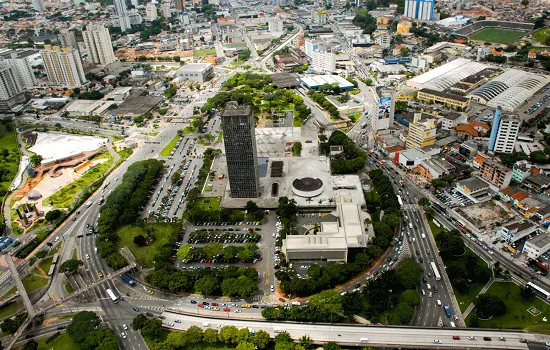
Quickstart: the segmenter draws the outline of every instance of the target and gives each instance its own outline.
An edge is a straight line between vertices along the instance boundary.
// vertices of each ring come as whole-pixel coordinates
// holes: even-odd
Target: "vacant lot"
[[[497,328],[522,329],[545,333],[550,333],[550,325],[543,321],[543,318],[550,318],[550,305],[536,298],[529,300],[524,300],[520,295],[520,287],[514,283],[508,282],[501,283],[494,283],[487,292],[487,294],[497,295],[503,300],[507,308],[507,312],[502,316],[494,317],[489,320],[479,320],[479,326],[483,328]],[[466,324],[469,325],[475,312],[472,312],[466,320]],[[539,313],[535,316],[527,310],[532,310],[537,309]]]
[[[460,212],[464,213],[471,222],[476,224],[476,226],[480,227],[485,226],[492,223],[500,221],[507,216],[507,212],[494,202],[493,198],[489,201],[460,208]]]
[[[504,29],[500,28],[485,28],[474,34],[469,36],[469,39],[473,40],[477,40],[485,42],[505,44],[513,43],[526,34],[524,31],[520,31]]]
[[[179,228],[177,225],[165,224],[150,224],[143,227],[133,226],[126,226],[121,228],[117,233],[119,237],[118,246],[120,248],[125,246],[129,248],[136,259],[138,263],[148,268],[153,266],[153,262],[158,249],[168,242],[170,235],[177,234]],[[147,246],[140,247],[133,243],[133,239],[138,235],[143,235],[145,238],[151,235],[156,238],[153,243]]]
[[[193,56],[199,56],[214,55],[216,54],[216,50],[214,49],[207,49],[205,50],[198,50],[194,51]]]

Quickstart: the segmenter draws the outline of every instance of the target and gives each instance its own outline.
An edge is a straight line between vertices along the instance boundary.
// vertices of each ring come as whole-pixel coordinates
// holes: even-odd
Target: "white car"
[[[124,330],[128,330],[128,326],[125,324],[123,324],[123,328]]]
[[[127,336],[126,332],[122,332],[121,335],[124,340],[125,338],[126,340]]]
[[[89,254],[86,254],[86,259],[89,259],[90,258]]]

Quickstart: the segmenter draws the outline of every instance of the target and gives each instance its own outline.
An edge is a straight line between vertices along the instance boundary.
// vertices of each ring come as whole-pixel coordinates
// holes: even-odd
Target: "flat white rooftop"
[[[42,163],[45,164],[70,157],[78,155],[84,152],[89,152],[94,151],[104,146],[108,143],[108,138],[103,138],[88,136],[83,136],[66,134],[50,133],[36,132],[37,138],[35,145],[28,149],[31,151],[43,157]]]

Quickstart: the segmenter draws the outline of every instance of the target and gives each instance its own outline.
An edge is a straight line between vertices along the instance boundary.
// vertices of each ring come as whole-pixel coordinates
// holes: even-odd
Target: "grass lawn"
[[[203,342],[198,344],[190,346],[186,346],[186,349],[191,350],[234,350],[236,347],[231,347],[221,343],[212,344],[210,343]],[[143,337],[149,349],[155,348],[155,344],[162,343],[166,341],[167,337],[170,332],[163,330],[159,339],[154,340],[148,337]]]
[[[184,132],[182,133],[188,135],[190,134],[194,134],[196,130],[197,129],[192,126],[188,126],[184,128],[182,132]]]
[[[77,252],[76,247],[73,251],[72,258],[74,260],[78,259],[77,258]]]
[[[104,158],[108,160],[96,165],[85,173],[79,178],[61,189],[49,197],[43,200],[43,203],[49,205],[50,200],[55,208],[69,208],[75,198],[81,191],[94,182],[100,177],[103,176],[113,163],[113,157],[106,151],[93,158],[96,159]]]
[[[433,221],[434,220],[429,220],[429,225],[432,232],[433,236],[435,236],[441,232],[442,230],[443,232],[443,228],[437,226]]]
[[[536,31],[533,35],[533,36],[536,40],[539,43],[544,44],[547,38],[550,37],[550,28],[546,27],[548,28],[542,28]]]
[[[149,224],[143,228],[135,226],[126,226],[117,231],[118,238],[119,236],[118,248],[125,246],[129,248],[135,257],[138,263],[148,268],[153,266],[153,261],[158,249],[168,242],[169,236],[172,234],[177,234],[179,226],[167,224]],[[151,245],[143,247],[136,246],[133,242],[134,237],[141,234],[146,237],[147,235],[147,230],[151,228],[156,239]]]
[[[499,28],[486,28],[474,34],[469,36],[469,40],[477,40],[485,42],[497,43],[504,44],[508,44],[516,41],[520,38],[526,34],[526,32]]]
[[[45,342],[48,337],[43,338],[38,341],[38,350],[79,350],[80,346],[73,341],[67,333],[62,333],[53,341],[48,344]]]
[[[224,132],[220,131],[217,138],[216,142],[218,143],[222,141],[223,137],[223,133]]]
[[[243,64],[246,61],[238,60],[234,60],[236,61],[232,61],[231,64],[231,65],[235,66],[239,66]]]
[[[40,261],[39,266],[42,270],[43,271],[47,274],[51,266],[53,257],[48,257],[43,259]]]
[[[216,54],[216,50],[214,49],[207,49],[205,50],[196,50],[193,52],[193,56],[199,56],[214,55]]]
[[[71,284],[70,283],[66,283],[65,287],[65,291],[66,289],[67,293],[71,294],[75,291],[74,290]]]
[[[3,150],[0,154],[0,165],[5,173],[0,180],[0,188],[7,190],[17,173],[20,159],[20,156],[16,138],[13,129],[13,123],[9,122],[2,122],[0,125],[0,150]],[[0,202],[4,197],[0,196]]]
[[[180,138],[180,136],[178,135],[176,135],[165,148],[161,151],[160,155],[163,156],[169,156],[173,149],[175,148],[176,144]]]
[[[455,290],[455,295],[460,308],[461,312],[464,312],[468,307],[474,301],[481,290],[483,288],[484,284],[474,284],[470,286],[467,294],[463,294]]]
[[[17,292],[17,287],[13,286],[15,287],[13,287],[0,298],[0,300],[3,300],[9,297]]]
[[[140,134],[147,136],[154,137],[155,137],[160,133],[158,132],[141,132]]]
[[[14,301],[0,308],[0,319],[2,319],[11,316],[16,313],[20,306],[18,302]]]
[[[197,202],[201,209],[206,210],[212,210],[216,211],[220,209],[221,199],[221,197],[204,197],[200,198],[197,198]]]
[[[492,285],[486,293],[499,296],[504,302],[507,308],[507,312],[504,316],[494,317],[489,320],[479,320],[479,326],[485,328],[495,328],[524,329],[530,331],[535,331],[550,334],[550,325],[542,320],[545,317],[550,318],[550,305],[542,300],[535,298],[531,300],[527,301],[521,298],[520,293],[520,287],[514,283],[508,282],[499,282]],[[535,316],[527,311],[531,308],[536,308],[540,313]],[[474,313],[473,311],[466,320],[466,324],[469,325]]]
[[[49,279],[47,278],[38,276],[33,273],[40,273],[35,269],[26,277],[22,280],[22,282],[28,294],[42,287],[47,285]]]

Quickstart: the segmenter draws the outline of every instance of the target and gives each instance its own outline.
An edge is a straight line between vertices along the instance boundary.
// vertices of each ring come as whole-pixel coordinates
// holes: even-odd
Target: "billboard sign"
[[[387,96],[389,97],[381,97],[379,100],[379,109],[378,118],[379,120],[384,119],[390,118],[391,108],[391,102],[392,96]]]

